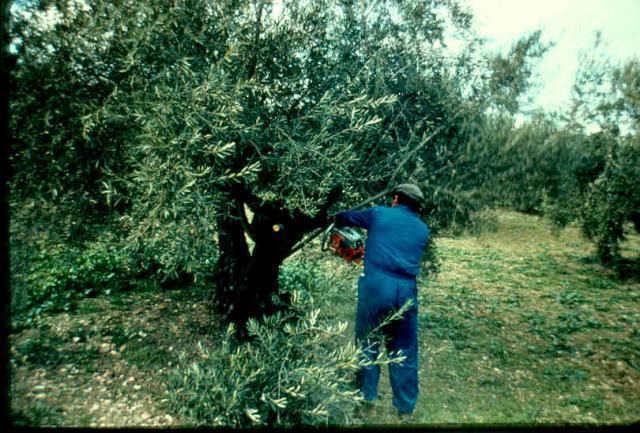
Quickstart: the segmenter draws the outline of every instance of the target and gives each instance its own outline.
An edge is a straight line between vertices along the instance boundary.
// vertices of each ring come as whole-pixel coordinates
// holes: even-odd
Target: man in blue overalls
[[[335,215],[335,226],[354,226],[366,229],[368,233],[365,249],[364,264],[364,273],[358,281],[358,299],[356,315],[356,339],[366,348],[365,353],[369,359],[376,359],[379,349],[376,344],[372,346],[365,339],[368,333],[393,311],[398,309],[409,299],[413,300],[413,307],[405,313],[402,319],[392,322],[390,327],[384,329],[387,352],[394,352],[401,350],[406,359],[401,363],[390,364],[389,371],[393,395],[393,403],[402,418],[413,412],[418,394],[418,345],[417,338],[418,316],[417,287],[416,278],[420,270],[421,257],[429,239],[429,228],[417,215],[424,197],[418,186],[411,184],[400,184],[392,192],[392,202],[390,207],[376,206],[360,211],[345,211]],[[370,403],[377,398],[377,387],[381,369],[377,366],[363,367],[358,373],[358,383],[366,401]]]

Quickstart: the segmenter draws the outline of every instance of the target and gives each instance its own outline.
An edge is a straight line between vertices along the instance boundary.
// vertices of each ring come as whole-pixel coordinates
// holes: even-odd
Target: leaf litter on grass
[[[82,300],[76,312],[53,315],[44,318],[38,329],[24,330],[11,336],[11,389],[10,396],[12,417],[15,424],[25,426],[86,427],[120,427],[141,426],[164,427],[177,425],[180,421],[166,411],[163,402],[165,377],[180,346],[189,346],[195,337],[189,335],[188,329],[198,327],[193,324],[206,317],[206,306],[187,300],[176,302],[170,292],[137,294],[132,293],[112,303],[110,299],[101,297]]]
[[[595,263],[576,262],[574,258],[592,255],[593,249],[572,227],[554,235],[550,226],[537,217],[502,211],[498,214],[499,230],[479,235],[436,239],[442,258],[442,272],[435,280],[423,281],[420,289],[422,316],[421,334],[423,353],[421,388],[423,393],[416,410],[423,413],[422,423],[543,423],[555,424],[578,423],[626,423],[640,420],[639,371],[634,367],[640,358],[638,335],[638,298],[628,294],[637,292],[640,286],[637,282],[617,280],[614,274]],[[636,245],[640,244],[637,236],[628,241]],[[608,287],[605,291],[592,287],[594,282],[601,287]],[[603,303],[607,304],[607,310],[599,308]]]

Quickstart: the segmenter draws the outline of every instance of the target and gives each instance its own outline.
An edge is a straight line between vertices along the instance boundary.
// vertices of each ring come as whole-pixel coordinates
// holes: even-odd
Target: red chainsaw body
[[[332,253],[341,257],[346,261],[360,263],[364,256],[364,243],[360,234],[356,231],[347,227],[339,228],[333,227],[330,233],[328,248]]]

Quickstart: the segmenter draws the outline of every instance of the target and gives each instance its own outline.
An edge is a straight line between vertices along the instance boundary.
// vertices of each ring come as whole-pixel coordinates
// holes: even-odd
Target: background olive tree
[[[554,192],[548,194],[547,213],[556,224],[563,226],[573,221],[578,222],[585,236],[595,243],[599,260],[606,265],[617,265],[620,261],[620,245],[630,230],[640,230],[640,193],[637,187],[640,181],[640,121],[640,64],[636,58],[618,65],[614,64],[598,49],[600,41],[596,37],[596,46],[592,53],[585,55],[574,86],[573,107],[564,130],[569,132],[575,140],[569,151],[570,164],[564,170],[564,180]]]

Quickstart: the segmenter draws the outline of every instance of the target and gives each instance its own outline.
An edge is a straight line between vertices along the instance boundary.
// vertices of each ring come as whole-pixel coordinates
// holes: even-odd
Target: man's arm
[[[364,228],[368,230],[370,227],[378,207],[372,207],[367,209],[359,211],[345,211],[337,213],[334,217],[334,221],[335,225],[339,227],[344,226],[354,226]]]

